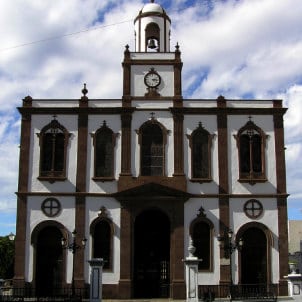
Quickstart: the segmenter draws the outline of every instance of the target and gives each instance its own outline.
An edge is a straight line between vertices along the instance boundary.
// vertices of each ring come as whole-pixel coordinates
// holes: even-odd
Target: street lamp
[[[220,246],[222,246],[224,250],[225,254],[225,258],[228,258],[229,256],[230,262],[230,284],[232,287],[233,283],[232,264],[233,264],[232,259],[232,255],[235,250],[241,250],[243,245],[243,241],[241,237],[238,242],[234,241],[233,238],[234,233],[233,232],[231,229],[226,228],[223,236],[218,235],[216,239],[220,242]]]
[[[15,235],[11,232],[8,236],[8,237],[10,241],[14,241],[15,237]]]
[[[78,245],[76,241],[77,238],[76,237],[77,233],[75,229],[74,230],[72,233],[72,242],[69,244],[66,238],[63,237],[61,240],[62,247],[65,249],[67,249],[72,252],[73,256],[73,260],[72,279],[72,297],[75,297],[75,286],[74,277],[75,259],[75,254],[78,249],[85,248],[87,240],[84,236],[81,241],[81,245]]]

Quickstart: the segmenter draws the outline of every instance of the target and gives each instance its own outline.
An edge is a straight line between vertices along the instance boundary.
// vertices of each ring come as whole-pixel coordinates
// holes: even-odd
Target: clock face
[[[145,83],[148,87],[150,87],[154,88],[159,86],[161,82],[161,78],[160,78],[159,74],[153,71],[151,71],[146,74],[144,79]]]

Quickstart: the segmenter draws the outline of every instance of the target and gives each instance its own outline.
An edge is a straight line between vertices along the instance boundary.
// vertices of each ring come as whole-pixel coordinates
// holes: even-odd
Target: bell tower
[[[179,46],[177,44],[173,53],[170,49],[171,21],[163,7],[154,0],[150,0],[150,2],[144,5],[138,14],[134,21],[135,37],[135,49],[132,53],[127,45],[124,53],[123,70],[123,103],[124,107],[133,105],[133,100],[138,101],[144,101],[154,99],[158,99],[166,101],[166,107],[171,107],[171,100],[175,106],[182,105],[181,84],[181,74],[182,64],[180,56]]]
[[[134,185],[134,180],[130,177],[135,176],[138,183],[140,179],[139,168],[131,156],[131,152],[134,131],[132,123],[136,125],[140,124],[138,112],[144,112],[148,114],[154,114],[159,117],[163,115],[163,111],[167,111],[173,119],[173,125],[174,141],[172,149],[178,150],[174,155],[174,160],[170,161],[171,168],[169,168],[170,176],[165,170],[165,176],[171,187],[186,190],[186,180],[184,174],[183,147],[183,116],[180,109],[183,105],[181,73],[182,68],[181,53],[177,44],[174,51],[170,50],[171,20],[161,5],[154,2],[157,0],[148,0],[148,2],[142,7],[134,21],[135,35],[135,50],[132,52],[127,44],[124,53],[124,59],[122,63],[123,69],[123,89],[122,104],[123,108],[122,117],[122,155],[121,172],[119,180],[119,190],[127,189],[130,183]]]
[[[134,22],[135,30],[135,51],[138,52],[170,52],[170,33],[171,21],[163,8],[158,4],[151,0],[151,2],[145,5],[139,13]]]

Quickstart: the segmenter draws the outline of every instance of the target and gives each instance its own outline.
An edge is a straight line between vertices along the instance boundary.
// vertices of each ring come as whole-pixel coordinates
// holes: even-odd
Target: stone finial
[[[188,249],[189,253],[189,257],[194,257],[194,254],[196,250],[196,248],[194,247],[192,238],[190,237],[189,245]]]
[[[98,217],[103,217],[101,218],[108,217],[108,212],[106,207],[105,206],[101,206],[98,212]]]
[[[86,95],[88,92],[87,88],[86,87],[86,83],[84,83],[84,88],[82,90],[83,96],[86,97]]]
[[[28,95],[29,96],[26,96],[23,100],[23,106],[26,107],[31,107],[32,105],[32,101],[33,101],[32,97]]]

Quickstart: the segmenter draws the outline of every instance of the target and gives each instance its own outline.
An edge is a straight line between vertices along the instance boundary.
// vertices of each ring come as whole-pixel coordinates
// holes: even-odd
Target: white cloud
[[[285,90],[289,82],[296,81],[302,66],[302,62],[299,58],[302,49],[301,36],[302,32],[301,23],[302,7],[299,0],[285,1],[266,0],[268,1],[253,0],[255,1],[234,1],[218,2],[208,18],[196,14],[191,9],[185,10],[183,14],[179,15],[173,36],[179,41],[183,52],[183,59],[186,64],[184,68],[185,76],[200,69],[200,67],[207,68],[209,73],[205,82],[196,83],[196,90],[194,97],[212,96],[225,86],[225,91],[233,96],[238,96],[246,93],[263,94],[267,91],[279,89]]]
[[[0,84],[1,88],[0,107],[0,185],[4,188],[0,194],[0,212],[15,206],[15,192],[17,188],[19,129],[20,117],[15,108],[22,105],[21,100],[27,95],[31,95],[35,98],[80,98],[83,83],[87,83],[90,98],[120,98],[122,93],[122,64],[124,47],[127,43],[134,51],[134,35],[133,20],[146,1],[106,0],[55,0],[51,1],[35,0],[28,1],[18,0],[0,0]],[[301,198],[302,192],[301,186],[302,176],[296,164],[302,155],[301,147],[302,93],[302,61],[300,57],[302,52],[302,9],[301,0],[252,0],[203,1],[167,0],[158,2],[167,5],[167,12],[172,20],[172,31],[171,50],[179,42],[184,64],[183,71],[183,91],[186,97],[202,98],[217,97],[221,92],[226,98],[241,97],[251,95],[257,98],[283,98],[285,106],[289,108],[284,120],[286,133],[288,189],[292,195],[291,200]],[[89,28],[94,30],[17,48],[10,47],[81,31]]]
[[[302,123],[301,125],[302,117],[302,85],[292,85],[284,94],[280,94],[279,97],[285,100],[285,107],[288,107],[288,110],[285,116],[284,122],[287,141],[290,142],[302,143]]]

